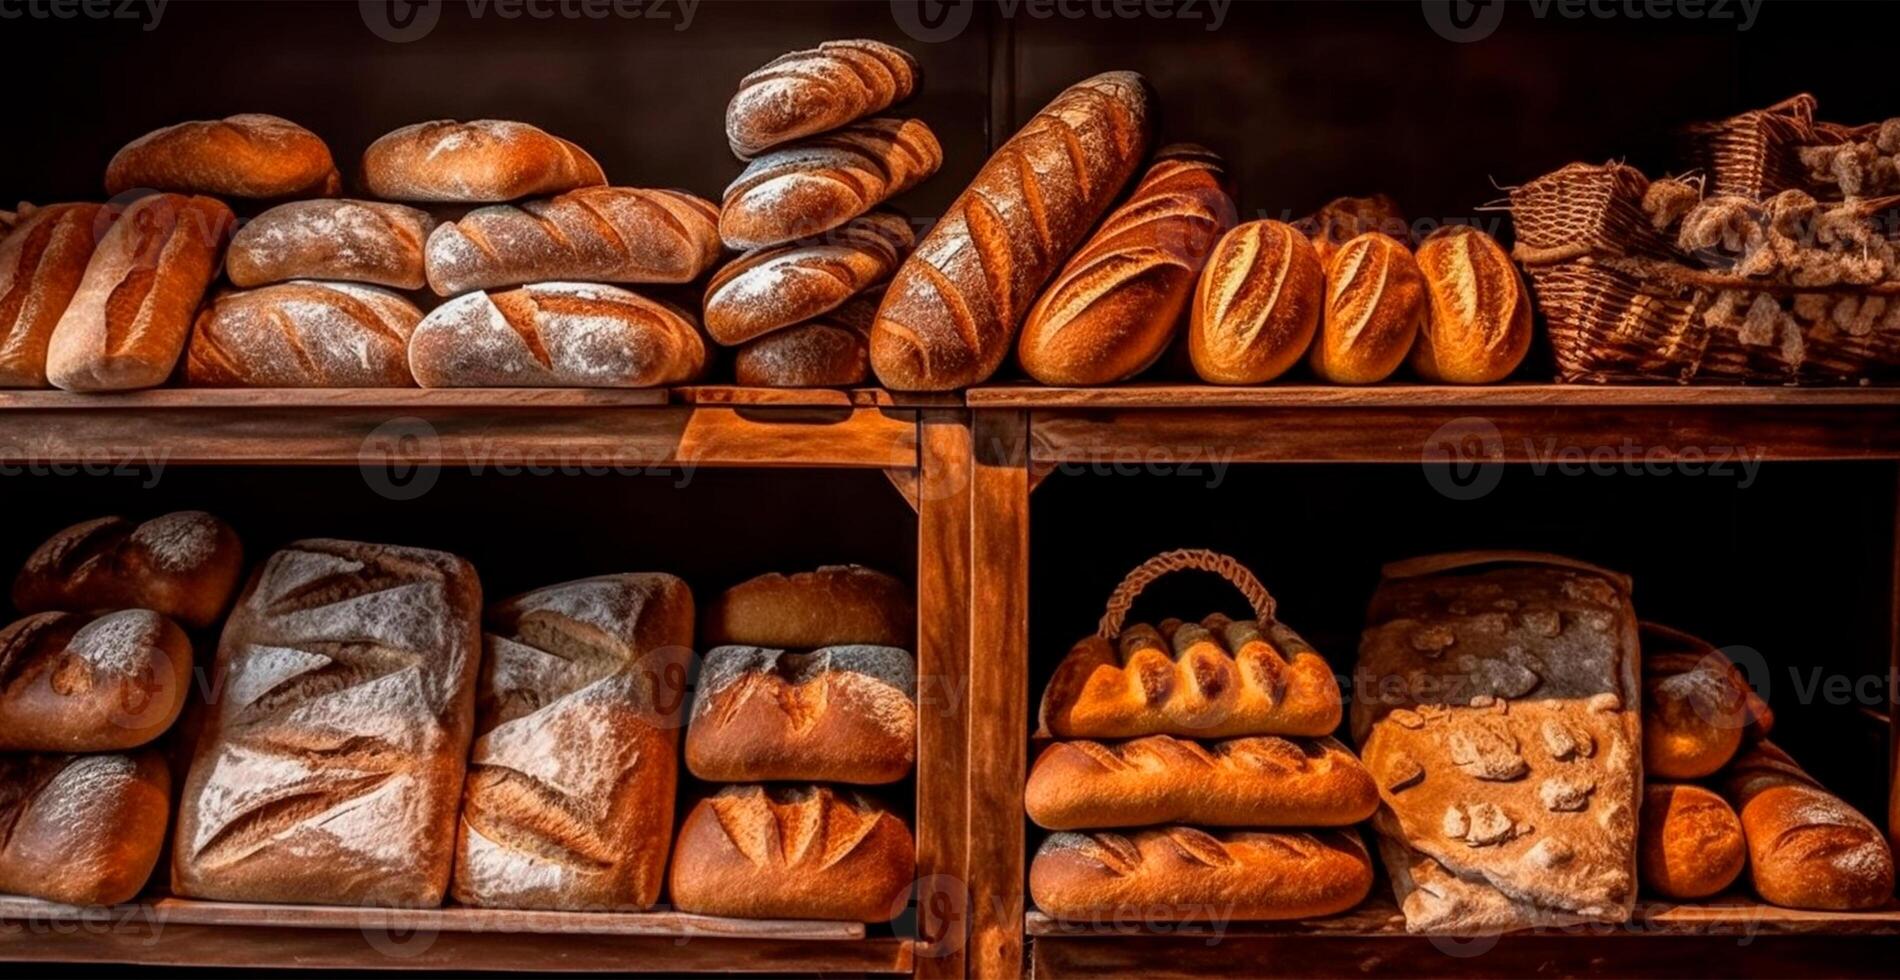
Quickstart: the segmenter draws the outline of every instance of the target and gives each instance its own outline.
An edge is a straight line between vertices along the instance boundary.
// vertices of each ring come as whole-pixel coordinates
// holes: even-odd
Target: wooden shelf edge
[[[503,388],[283,388],[158,388],[133,391],[89,394],[50,390],[0,390],[0,411],[124,411],[130,409],[225,408],[313,409],[344,408],[536,409],[664,406],[670,402],[667,389]]]
[[[1535,383],[1480,386],[1397,384],[1357,387],[1322,385],[1268,385],[1249,387],[1171,384],[1135,384],[1088,388],[1043,387],[1027,385],[976,387],[965,391],[965,403],[973,408],[1047,409],[1052,408],[1120,409],[1291,408],[1443,407],[1650,406],[1900,406],[1900,386],[1807,387],[1576,385]]]

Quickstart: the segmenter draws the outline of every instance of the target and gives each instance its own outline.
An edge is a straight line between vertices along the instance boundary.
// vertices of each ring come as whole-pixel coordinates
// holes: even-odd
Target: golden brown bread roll
[[[1141,921],[1259,921],[1297,919],[1330,915],[1352,908],[1367,896],[1373,881],[1369,855],[1355,830],[1261,832],[1236,830],[1211,833],[1185,826],[1166,826],[1128,833],[1051,834],[1035,854],[1029,873],[1029,890],[1038,910],[1055,918],[1101,922],[1129,916]]]
[[[94,204],[64,204],[38,208],[23,214],[15,227],[0,232],[6,236],[0,240],[0,387],[42,388],[47,386],[46,368],[48,344],[55,327],[79,287],[96,244],[104,209]]]
[[[911,590],[898,578],[858,565],[840,565],[787,575],[772,573],[760,575],[727,589],[708,606],[701,621],[699,640],[703,646],[735,645],[800,650],[839,645],[874,645],[911,649],[916,643],[916,619]]]
[[[734,346],[832,311],[854,296],[889,278],[915,242],[909,219],[893,211],[877,211],[859,217],[815,242],[790,244],[750,251],[722,267],[708,283],[703,306],[706,331],[719,343]]]
[[[547,282],[504,291],[468,293],[431,310],[410,336],[408,365],[417,382],[424,387],[652,387],[683,383],[699,376],[706,364],[706,345],[695,323],[682,310],[616,287],[587,283]]]
[[[771,151],[753,160],[725,192],[719,212],[719,233],[728,248],[755,249],[824,234],[927,179],[942,165],[942,150],[931,130],[919,119],[871,119]]]
[[[1201,275],[1192,304],[1188,347],[1194,370],[1202,379],[1215,384],[1255,384],[1275,379],[1301,361],[1316,333],[1324,300],[1325,276],[1311,244],[1291,226],[1275,221],[1253,221],[1235,227],[1219,240]]]
[[[907,825],[880,804],[860,794],[824,786],[775,786],[730,786],[699,802],[682,821],[669,879],[671,900],[681,912],[749,918],[779,918],[885,922],[902,912],[915,875],[914,841]]]
[[[902,49],[874,40],[854,39],[824,42],[816,48],[786,53],[745,76],[726,110],[726,134],[733,153],[743,159],[798,138],[832,130],[878,112],[909,97],[919,85],[921,73],[914,58]]]
[[[1506,379],[1526,356],[1532,335],[1531,302],[1518,270],[1507,253],[1488,234],[1470,226],[1448,225],[1427,236],[1415,255],[1429,290],[1431,311],[1413,350],[1412,366],[1427,382],[1488,383]]]
[[[1780,748],[1764,740],[1734,761],[1722,776],[1724,794],[1739,814],[1748,845],[1750,878],[1757,893],[1769,903],[1792,908],[1827,910],[1852,910],[1876,907],[1892,900],[1896,878],[1890,845],[1871,821],[1820,785]]]
[[[1205,743],[1157,734],[1118,744],[1081,740],[1052,742],[1033,762],[1025,789],[1025,809],[1034,823],[1051,830],[1145,826],[1174,823],[1203,826],[1264,827],[1345,826],[1367,819],[1379,806],[1378,788],[1353,753],[1331,737],[1306,740],[1263,735]]]
[[[342,186],[327,145],[314,133],[283,118],[265,114],[241,114],[218,120],[184,122],[148,133],[123,147],[108,164],[105,183],[107,195],[115,196],[137,189],[255,199],[328,196],[338,193]]]
[[[1177,144],[1159,150],[1154,163],[1124,204],[1111,213],[1044,291],[1024,324],[1016,353],[1026,373],[1042,383],[1052,385],[1096,385],[1125,380],[1147,369],[1164,354],[1180,323],[1202,267],[1220,236],[1235,223],[1235,205],[1227,192],[1225,166],[1218,156],[1200,146]]]
[[[883,291],[875,288],[852,298],[820,318],[776,331],[743,344],[734,357],[734,376],[739,385],[771,387],[848,387],[864,384],[869,377],[868,336]]]
[[[716,228],[717,211],[709,201],[680,191],[619,187],[586,187],[549,198],[478,208],[457,221],[442,223],[429,235],[425,249],[427,278],[437,295],[450,296],[474,290],[551,281],[618,283],[685,283],[697,279],[718,260],[721,250]]]
[[[389,200],[431,202],[504,202],[530,196],[549,195],[607,183],[599,164],[580,146],[525,123],[495,120],[456,121],[438,120],[401,127],[377,139],[364,151],[361,177],[372,196]]]
[[[1643,885],[1661,896],[1676,899],[1701,899],[1722,892],[1738,877],[1746,864],[1747,848],[1742,825],[1734,810],[1715,792],[1690,784],[1652,783],[1646,786],[1640,820],[1639,871]]]
[[[84,616],[58,612],[33,614],[0,629],[0,751],[53,752],[92,752],[125,750],[144,745],[165,732],[177,718],[186,700],[192,673],[192,648],[185,634],[173,622],[149,610],[133,609],[110,613],[90,621]]]
[[[0,755],[0,825],[9,829],[0,839],[0,891],[78,906],[105,906],[128,902],[138,895],[157,864],[166,836],[171,780],[165,761],[156,750],[124,754],[55,755],[47,754]]]
[[[372,286],[318,282],[286,282],[248,290],[221,290],[197,317],[187,351],[185,377],[190,385],[213,386],[352,388],[361,387],[414,387],[407,363],[408,340],[424,314],[402,295]]]
[[[1324,267],[1330,267],[1334,254],[1347,242],[1371,231],[1384,234],[1410,249],[1413,241],[1410,225],[1398,203],[1386,194],[1380,193],[1365,197],[1342,197],[1334,199],[1296,225],[1307,234]]]
[[[12,588],[14,606],[26,613],[49,611],[96,613],[132,608],[152,610],[190,628],[202,629],[215,623],[229,603],[243,569],[243,550],[235,529],[217,517],[200,511],[179,511],[136,524],[114,515],[69,526],[42,543],[27,559]]]
[[[895,275],[872,331],[871,355],[874,372],[885,386],[901,390],[953,390],[991,377],[1012,348],[1016,332],[1042,288],[1127,184],[1147,149],[1151,98],[1145,79],[1133,72],[1108,72],[1085,80],[1064,91],[997,150]]]
[[[1748,688],[1735,667],[1719,654],[1709,657],[1688,653],[1645,657],[1644,665],[1644,763],[1646,775],[1661,779],[1695,779],[1714,774],[1730,761],[1740,746],[1749,721]]]
[[[686,739],[685,756],[688,768],[697,778],[712,782],[784,781],[868,784],[891,783],[909,774],[916,755],[916,682],[914,658],[907,650],[889,646],[847,645],[824,647],[805,654],[748,646],[720,646],[708,651],[701,668]]]
[[[223,248],[236,220],[227,206],[210,198],[161,194],[144,197],[126,208],[101,239],[88,264],[86,272],[48,341],[46,369],[49,381],[60,388],[76,391],[100,391],[145,388],[163,383],[172,372],[186,344],[197,307],[219,267]]]
[[[1311,348],[1309,361],[1316,374],[1324,380],[1344,384],[1367,384],[1385,380],[1405,362],[1429,309],[1423,277],[1410,251],[1398,241],[1378,232],[1367,232],[1339,246],[1326,270],[1326,297],[1320,331]]]
[[[399,204],[354,200],[311,200],[292,202],[274,207],[246,223],[232,239],[225,263],[226,273],[234,286],[251,287],[299,279],[355,282],[412,290],[425,286],[423,245],[436,221],[426,212]]]

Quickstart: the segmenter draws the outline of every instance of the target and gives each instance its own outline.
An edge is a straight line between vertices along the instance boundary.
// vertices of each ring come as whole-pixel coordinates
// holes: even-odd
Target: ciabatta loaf
[[[214,625],[229,603],[243,570],[243,549],[235,529],[216,516],[200,511],[179,511],[138,523],[116,516],[90,520],[65,528],[41,544],[28,558],[13,585],[12,602],[23,612],[57,611],[99,613],[130,608],[149,609],[195,630]]]
[[[914,761],[917,731],[915,663],[907,650],[880,646],[831,646],[803,654],[755,647],[725,646],[709,650],[701,668],[686,740],[686,765],[698,779],[715,782],[784,781],[871,784],[894,782],[908,774]]]
[[[930,177],[942,164],[942,151],[933,133],[920,119],[871,119],[776,149],[754,159],[726,190],[719,216],[719,236],[732,249],[754,249],[823,235]]]
[[[760,249],[746,254],[721,268],[710,281],[705,295],[704,318],[707,332],[720,344],[736,345],[832,311],[854,296],[889,278],[915,242],[908,218],[894,212],[878,211],[858,218],[819,241]]]
[[[825,42],[816,48],[786,53],[744,77],[726,110],[726,134],[733,153],[743,159],[798,138],[837,129],[853,121],[881,111],[909,97],[919,85],[922,76],[915,59],[902,49],[878,41],[858,39]]]
[[[599,164],[580,146],[525,123],[496,120],[455,121],[440,120],[404,126],[377,139],[366,149],[361,162],[361,178],[373,197],[395,201],[497,203],[530,196],[554,194],[607,183]]]
[[[166,618],[147,610],[131,609],[94,618],[59,612],[33,614],[0,629],[0,752],[96,752],[132,749],[150,742],[170,728],[184,706],[192,675],[192,646],[182,630]]]
[[[449,301],[429,313],[409,337],[409,366],[417,382],[425,387],[652,387],[683,383],[699,376],[707,360],[706,344],[692,318],[677,308],[616,287],[587,283],[548,282],[497,292],[474,292]]]
[[[55,328],[80,285],[95,246],[107,210],[94,204],[63,204],[34,209],[0,239],[0,387],[42,388],[47,386],[46,365],[49,342]]]
[[[140,189],[254,199],[330,196],[340,192],[341,182],[327,145],[312,132],[288,120],[268,114],[241,114],[218,120],[184,122],[154,131],[124,146],[109,163],[106,175],[106,193],[113,196]]]
[[[442,223],[429,236],[425,252],[429,285],[438,295],[451,296],[474,290],[550,281],[625,283],[685,283],[697,279],[717,261],[721,253],[716,224],[718,211],[709,201],[679,191],[622,187],[586,187],[549,198],[478,208],[457,221]]]
[[[232,239],[225,263],[227,275],[236,287],[253,287],[299,279],[355,282],[415,291],[426,285],[422,246],[437,222],[425,211],[397,204],[356,200],[311,200],[293,202],[274,207],[244,224]]]
[[[0,893],[20,894],[77,906],[115,905],[133,900],[145,885],[158,861],[166,836],[171,780],[164,758],[155,750],[125,754],[63,755],[0,755],[0,857]]]
[[[1095,922],[1131,920],[1155,922],[1288,920],[1330,915],[1352,908],[1365,898],[1372,885],[1372,863],[1356,830],[1209,832],[1182,826],[1165,826],[1129,833],[1058,833],[1050,835],[1032,859],[1028,888],[1038,910],[1056,918]]]
[[[213,386],[354,388],[415,386],[408,367],[408,342],[423,315],[413,302],[390,290],[354,284],[295,281],[248,290],[223,290],[200,312],[187,348],[185,378],[190,385]]]

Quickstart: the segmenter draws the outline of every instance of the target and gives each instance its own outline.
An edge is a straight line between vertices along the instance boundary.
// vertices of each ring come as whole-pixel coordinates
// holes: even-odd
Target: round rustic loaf
[[[910,589],[892,576],[859,565],[840,565],[787,575],[770,572],[730,587],[709,605],[702,619],[699,640],[706,646],[736,645],[798,650],[850,644],[913,648],[916,641],[915,611]]]
[[[327,145],[314,133],[280,117],[264,114],[241,114],[218,120],[184,122],[148,133],[123,147],[108,164],[105,183],[108,196],[141,189],[253,199],[330,196],[341,192],[341,182]]]
[[[366,149],[362,162],[363,181],[373,196],[387,200],[501,203],[528,196],[555,194],[581,187],[606,184],[600,165],[580,146],[525,123],[495,120],[456,121],[440,120],[404,126],[377,139]]]
[[[1320,331],[1312,345],[1309,360],[1314,372],[1324,380],[1344,384],[1369,384],[1384,380],[1404,364],[1429,309],[1423,277],[1410,251],[1402,243],[1379,232],[1367,232],[1338,247],[1327,267],[1326,296]]]
[[[0,838],[0,893],[25,895],[70,905],[92,907],[116,905],[133,900],[152,876],[167,837],[171,779],[164,757],[154,749],[129,753],[0,755],[0,825],[8,829]]]
[[[223,290],[199,313],[187,351],[185,377],[190,385],[208,386],[356,388],[361,387],[414,387],[408,364],[408,343],[424,314],[402,295],[378,287],[341,283],[293,281],[247,290]]]
[[[1466,225],[1448,225],[1429,235],[1419,247],[1416,258],[1429,290],[1431,311],[1413,350],[1412,367],[1427,381],[1471,384],[1496,382],[1509,376],[1527,355],[1532,333],[1531,303],[1519,271],[1503,248],[1485,232]]]
[[[192,646],[182,630],[166,618],[148,610],[134,609],[110,613],[90,621],[84,616],[60,612],[32,614],[0,630],[0,752],[101,752],[136,748],[162,735],[179,716],[188,694],[193,664]]]
[[[1742,825],[1734,810],[1715,792],[1690,784],[1652,783],[1646,786],[1640,820],[1639,871],[1643,885],[1665,898],[1699,899],[1722,892],[1738,877],[1746,864],[1747,848]]]
[[[235,529],[212,514],[182,510],[136,524],[124,518],[112,516],[79,523],[54,534],[29,556],[13,585],[13,604],[24,613],[55,611],[93,613],[135,608],[148,609],[197,630],[213,625],[228,606],[243,568],[243,551]]]
[[[721,646],[708,651],[701,668],[685,743],[685,763],[696,777],[711,782],[785,781],[863,784],[891,783],[909,774],[916,755],[916,675],[914,657],[904,649],[886,646],[843,645],[820,648],[808,654],[745,646]]]
[[[1203,270],[1191,308],[1188,348],[1194,369],[1203,380],[1217,384],[1256,384],[1275,379],[1297,364],[1306,353],[1318,328],[1325,289],[1325,276],[1311,243],[1290,226],[1278,221],[1252,221],[1231,229],[1216,245]]]

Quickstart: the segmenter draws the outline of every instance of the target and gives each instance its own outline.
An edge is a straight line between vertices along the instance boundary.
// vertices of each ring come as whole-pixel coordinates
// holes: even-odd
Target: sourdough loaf
[[[840,565],[787,575],[769,572],[728,588],[707,607],[699,628],[702,646],[738,645],[802,651],[836,645],[866,645],[910,648],[916,643],[916,620],[911,591],[897,578],[859,565]]]
[[[910,97],[922,79],[916,60],[903,50],[879,41],[856,39],[825,42],[815,48],[784,54],[744,77],[726,110],[726,134],[733,153],[744,159],[791,140],[836,129]]]
[[[696,378],[704,369],[708,351],[697,326],[684,311],[616,287],[586,283],[547,282],[499,292],[476,292],[459,297],[432,310],[409,337],[409,366],[417,382],[425,387],[651,387],[682,383]]]
[[[919,119],[871,119],[770,151],[752,161],[725,191],[719,214],[719,233],[728,248],[754,249],[822,235],[929,178],[942,164],[942,150],[931,130]]]
[[[50,754],[0,755],[0,875],[0,892],[24,895],[77,906],[117,905],[136,898],[157,864],[166,835],[171,779],[162,755],[146,750],[128,754],[62,755]]]
[[[1763,740],[1734,761],[1721,776],[1723,793],[1739,814],[1749,850],[1749,871],[1755,891],[1769,903],[1793,908],[1827,910],[1867,909],[1888,903],[1894,895],[1895,875],[1892,851],[1878,828],[1858,811],[1820,785],[1780,748]]]
[[[678,770],[679,733],[694,620],[692,594],[683,580],[664,574],[622,574],[596,577],[544,588],[492,606],[478,691],[476,732],[462,802],[452,895],[461,904],[505,908],[635,911],[650,908],[659,900],[671,838]]]
[[[1192,302],[1187,346],[1194,370],[1203,380],[1218,384],[1257,384],[1277,378],[1298,363],[1305,354],[1317,330],[1324,301],[1325,276],[1318,257],[1309,242],[1289,225],[1275,221],[1253,221],[1236,226],[1220,239],[1206,263]]]
[[[364,151],[361,178],[373,197],[396,201],[499,203],[530,196],[551,194],[607,183],[599,164],[581,147],[526,123],[494,120],[457,121],[440,120],[404,126],[377,139]]]
[[[276,206],[244,224],[233,238],[226,257],[225,270],[232,284],[245,288],[301,279],[355,282],[411,290],[425,286],[423,246],[436,222],[427,212],[399,204],[356,200],[308,200]]]
[[[60,612],[32,614],[0,630],[0,752],[95,752],[133,749],[162,735],[179,716],[189,691],[193,663],[191,643],[179,627],[152,611],[133,608],[95,618]]]
[[[438,295],[451,296],[474,290],[550,281],[630,283],[686,283],[701,277],[720,257],[716,208],[704,199],[679,191],[622,187],[586,187],[553,197],[476,209],[457,221],[442,223],[429,235],[426,248],[427,278]]]
[[[1640,821],[1641,835],[1638,867],[1643,886],[1665,898],[1693,900],[1723,892],[1739,875],[1746,864],[1747,850],[1742,824],[1734,810],[1719,795],[1698,785],[1669,783],[1651,783],[1645,787]]]
[[[200,312],[187,348],[185,378],[190,385],[215,386],[356,388],[361,387],[414,387],[407,363],[408,341],[424,314],[411,301],[396,293],[376,287],[339,283],[295,281],[253,289],[220,291]]]
[[[883,291],[875,288],[852,298],[820,318],[776,331],[743,344],[736,352],[733,363],[735,379],[739,385],[774,387],[848,387],[863,384],[869,377],[868,336]]]
[[[1330,915],[1352,908],[1365,898],[1373,884],[1370,858],[1355,830],[1285,831],[1209,831],[1169,825],[1128,833],[1057,833],[1049,836],[1035,855],[1029,873],[1029,891],[1039,911],[1059,919],[1098,922],[1256,921],[1296,919]]]
[[[134,608],[150,609],[187,627],[201,629],[214,624],[229,603],[243,569],[243,550],[235,529],[214,515],[197,511],[179,511],[138,523],[116,516],[90,520],[65,528],[40,545],[27,559],[12,588],[13,603],[23,612],[61,611],[87,613]]]
[[[106,193],[113,196],[140,189],[254,199],[329,196],[339,192],[342,184],[327,146],[317,135],[290,121],[268,114],[240,114],[223,119],[185,122],[156,130],[126,145],[111,159],[106,172]]]
[[[1327,266],[1325,299],[1320,330],[1311,347],[1309,361],[1315,373],[1324,380],[1345,384],[1367,384],[1384,380],[1404,364],[1429,309],[1423,277],[1410,251],[1400,242],[1376,231],[1357,236],[1337,248]]]
[[[1530,299],[1519,271],[1503,248],[1485,232],[1469,226],[1448,225],[1428,236],[1418,247],[1417,259],[1430,295],[1430,315],[1422,327],[1412,355],[1413,368],[1427,381],[1457,383],[1490,383],[1508,378],[1528,352],[1532,329]]]
[[[79,287],[96,244],[104,209],[94,204],[63,204],[34,209],[0,239],[0,387],[42,388],[47,386],[46,367],[48,346],[52,333]]]
[[[831,646],[804,653],[745,646],[721,646],[708,651],[700,671],[686,741],[686,765],[697,778],[713,782],[781,781],[874,784],[894,782],[908,774],[914,762],[917,724],[915,663],[907,650],[885,646]]]
[[[828,312],[891,276],[915,242],[908,218],[895,212],[879,210],[856,219],[817,242],[791,244],[751,251],[722,267],[710,280],[705,294],[704,319],[708,334],[720,344],[737,345]]]

